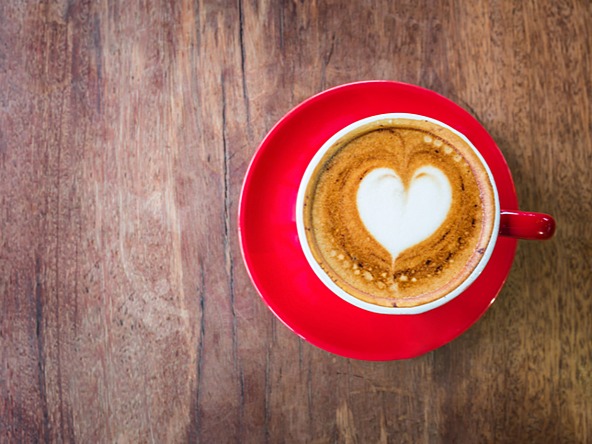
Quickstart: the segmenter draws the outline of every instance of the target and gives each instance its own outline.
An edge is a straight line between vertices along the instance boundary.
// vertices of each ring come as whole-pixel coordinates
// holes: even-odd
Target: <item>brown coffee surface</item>
[[[308,242],[314,257],[331,279],[346,292],[366,302],[389,307],[409,307],[421,305],[441,298],[455,289],[470,275],[481,259],[492,234],[495,210],[494,192],[487,173],[478,157],[467,143],[455,133],[432,122],[408,119],[389,119],[372,123],[349,134],[334,144],[326,153],[312,175],[305,194],[304,209],[304,223]],[[359,184],[367,174],[377,168],[389,168],[396,172],[407,189],[414,173],[422,166],[432,166],[441,170],[449,180],[452,190],[452,203],[444,222],[426,239],[402,252],[395,258],[378,242],[366,228],[358,211],[356,198]]]

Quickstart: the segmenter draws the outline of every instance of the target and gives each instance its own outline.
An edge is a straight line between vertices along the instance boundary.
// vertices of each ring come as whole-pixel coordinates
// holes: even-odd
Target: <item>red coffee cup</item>
[[[555,222],[550,215],[519,211],[517,194],[506,160],[490,134],[473,116],[450,100],[432,91],[413,85],[390,81],[365,81],[338,86],[315,95],[297,106],[280,119],[263,139],[248,169],[241,194],[239,214],[240,246],[249,275],[262,300],[281,321],[302,338],[323,349],[346,357],[371,360],[389,360],[415,357],[440,347],[462,334],[482,316],[496,299],[510,272],[514,258],[518,239],[549,239],[555,231]],[[484,157],[494,176],[499,195],[500,210],[497,242],[488,264],[476,280],[458,297],[436,309],[413,315],[386,315],[361,309],[345,301],[329,290],[313,271],[303,253],[296,227],[296,195],[305,170],[317,150],[332,134],[360,119],[384,113],[411,113],[430,117],[451,126],[470,139]]]

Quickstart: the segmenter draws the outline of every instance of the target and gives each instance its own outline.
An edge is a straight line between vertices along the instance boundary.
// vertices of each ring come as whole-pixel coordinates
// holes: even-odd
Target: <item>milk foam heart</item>
[[[395,171],[389,168],[377,168],[368,173],[360,183],[357,194],[357,206],[360,217],[366,228],[375,239],[391,254],[393,261],[406,249],[423,241],[433,234],[446,219],[452,200],[452,190],[449,180],[441,170],[432,166],[423,166],[416,170],[407,189]]]

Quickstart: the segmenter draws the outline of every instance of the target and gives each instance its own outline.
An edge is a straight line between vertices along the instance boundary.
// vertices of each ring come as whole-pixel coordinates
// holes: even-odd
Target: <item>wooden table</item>
[[[290,1],[148,2],[86,1],[29,2],[13,0],[0,2],[0,442],[244,442],[579,443],[592,442],[592,79],[592,3],[585,1]],[[297,338],[265,307],[250,282],[239,251],[236,214],[243,175],[260,140],[279,118],[307,97],[334,85],[365,79],[393,79],[424,86],[451,98],[477,117],[495,138],[512,169],[522,208],[554,214],[559,230],[552,242],[521,242],[509,279],[496,303],[475,326],[455,341],[420,358],[396,362],[362,362],[334,356]]]

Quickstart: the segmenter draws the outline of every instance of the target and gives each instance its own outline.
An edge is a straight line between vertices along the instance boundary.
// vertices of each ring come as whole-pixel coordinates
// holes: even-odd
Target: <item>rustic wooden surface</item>
[[[426,1],[151,1],[147,2],[87,1],[30,2],[0,1],[0,442],[278,442],[583,443],[592,441],[592,180],[592,4],[588,0],[438,2]],[[470,331],[441,349],[410,361],[379,363],[356,361],[334,356],[305,343],[276,320],[256,294],[243,265],[238,246],[236,213],[242,177],[261,138],[284,113],[312,94],[341,83],[366,79],[393,79],[417,84],[443,93],[473,113],[494,136],[512,168],[522,208],[553,213],[559,222],[557,235],[550,243],[521,242],[511,275],[497,302]]]

